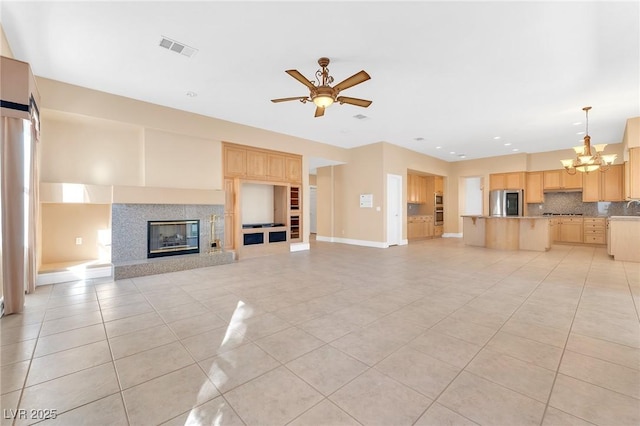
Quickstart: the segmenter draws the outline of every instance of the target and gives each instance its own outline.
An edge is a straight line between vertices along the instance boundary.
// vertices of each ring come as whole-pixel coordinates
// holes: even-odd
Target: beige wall
[[[627,120],[624,133],[623,139],[623,143],[626,148],[640,147],[640,117],[635,117]],[[625,153],[626,156],[626,150]]]
[[[463,161],[450,163],[383,142],[348,150],[329,145],[125,98],[42,78],[38,78],[38,84],[43,100],[43,181],[138,186],[217,190],[222,189],[221,141],[226,141],[303,155],[303,203],[308,206],[308,186],[312,180],[308,174],[308,158],[317,157],[344,163],[344,165],[319,168],[315,180],[318,189],[317,210],[318,235],[383,243],[386,235],[385,205],[387,173],[403,176],[403,197],[406,197],[406,169],[445,177],[445,233],[460,233],[459,214],[463,177],[480,175],[488,185],[489,173],[551,169],[559,168],[559,160],[573,154],[571,150],[529,155],[523,153],[496,158]],[[360,209],[359,194],[370,193],[374,196],[374,209]],[[308,209],[304,214],[302,236],[308,239]],[[606,152],[618,150],[621,158],[623,149],[611,145]],[[165,169],[171,161],[177,166],[173,169]],[[190,154],[194,149],[200,154],[194,158]]]
[[[99,231],[110,230],[111,210],[110,205],[106,204],[48,204],[44,203],[41,211],[42,231],[42,248],[41,261],[44,267],[48,264],[74,261],[99,259],[100,249],[98,238]],[[76,237],[82,237],[82,245],[76,245]]]
[[[59,183],[81,183],[97,185],[119,185],[140,186],[144,185],[143,149],[143,133],[140,127],[113,121],[73,114],[61,113],[45,109],[42,114],[41,181]]]
[[[144,161],[145,185],[153,187],[205,189],[220,189],[222,185],[222,144],[218,141],[210,140],[160,131],[153,129],[144,129]]]

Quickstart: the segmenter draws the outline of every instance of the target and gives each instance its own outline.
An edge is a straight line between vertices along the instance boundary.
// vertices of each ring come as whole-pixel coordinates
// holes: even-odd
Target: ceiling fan
[[[323,116],[326,108],[335,102],[342,104],[345,103],[367,108],[373,101],[356,98],[342,96],[338,96],[341,91],[361,83],[372,78],[363,70],[357,73],[332,87],[329,85],[335,81],[333,77],[329,75],[329,70],[327,67],[330,62],[329,58],[323,57],[317,61],[321,68],[316,71],[317,84],[309,80],[297,70],[286,70],[285,72],[306,86],[310,91],[309,96],[303,96],[274,99],[270,100],[275,103],[289,101],[298,100],[303,103],[311,101],[316,105],[315,117]]]

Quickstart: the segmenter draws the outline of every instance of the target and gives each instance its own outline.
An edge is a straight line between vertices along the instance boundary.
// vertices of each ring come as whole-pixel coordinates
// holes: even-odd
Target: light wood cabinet
[[[277,182],[285,182],[297,184],[302,183],[302,158],[296,155],[228,143],[223,143],[223,155],[224,161],[223,168],[225,177],[236,177],[254,180],[267,180]]]
[[[426,203],[427,197],[427,177],[425,176],[413,174],[408,174],[407,183],[407,202],[414,204],[422,204]]]
[[[583,218],[565,218],[567,217],[559,219],[559,242],[576,243],[582,243],[584,235],[583,228]]]
[[[250,151],[246,151],[246,175],[248,178],[257,179],[261,180],[267,178],[267,155],[265,152],[257,151],[252,151],[248,150]]]
[[[633,199],[640,199],[640,147],[629,148],[628,155],[629,159],[627,164],[626,175],[627,190],[626,197]]]
[[[246,168],[247,164],[246,159],[246,149],[238,148],[231,146],[225,145],[223,150],[224,152],[224,176],[235,176],[242,177],[246,176]]]
[[[525,200],[526,203],[544,203],[543,182],[543,172],[528,172],[526,175]]]
[[[225,195],[224,218],[224,249],[232,249],[234,246],[234,213],[235,201],[234,178],[225,178],[223,183],[224,187]]]
[[[571,175],[563,169],[557,170],[548,170],[543,172],[544,183],[543,188],[545,190],[580,190],[583,186],[582,177],[579,171],[575,173],[577,174]]]
[[[606,218],[584,218],[583,227],[584,236],[583,239],[584,243],[593,244],[606,244]]]
[[[433,216],[429,215],[419,215],[417,216],[409,216],[407,226],[407,238],[411,240],[411,239],[415,239],[432,238],[434,235]]]
[[[613,165],[605,172],[596,171],[582,174],[583,185],[582,198],[583,202],[614,201],[625,201],[624,182],[624,164],[619,165]]]
[[[270,180],[282,181],[285,180],[285,158],[283,155],[273,154],[268,154],[267,159],[267,178]]]
[[[511,172],[509,173],[490,174],[490,190],[511,189],[525,189],[525,172]]]
[[[302,183],[302,164],[300,156],[285,156],[285,180],[291,182]]]
[[[441,225],[437,225],[435,226],[434,227],[434,237],[436,237],[437,238],[442,236],[443,234],[443,226]]]
[[[434,192],[443,194],[444,190],[444,178],[441,176],[435,176],[434,179]]]
[[[551,241],[554,242],[558,242],[560,239],[560,219],[551,219],[549,220],[550,228],[550,233]]]
[[[302,221],[303,213],[301,199],[302,165],[302,156],[287,153],[256,148],[224,142],[223,147],[223,165],[225,200],[225,223],[224,244],[226,249],[251,250],[254,254],[260,251],[258,246],[247,248],[247,243],[242,240],[246,235],[260,233],[261,231],[242,230],[241,215],[237,198],[241,190],[241,185],[245,180],[274,186],[274,223],[286,223],[289,228],[268,233],[269,243],[273,233],[274,242],[281,243],[281,237],[286,229],[287,233],[287,241],[297,242],[302,240]],[[265,247],[264,252],[276,249]],[[242,251],[242,257],[250,253]],[[267,230],[262,233],[267,236]]]

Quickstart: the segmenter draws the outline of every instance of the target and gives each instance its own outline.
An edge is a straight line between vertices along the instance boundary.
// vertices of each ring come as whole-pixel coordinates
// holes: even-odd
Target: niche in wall
[[[53,265],[83,261],[98,260],[105,262],[110,262],[111,208],[108,204],[53,203],[52,203],[42,203],[41,208],[42,244],[41,258],[42,264],[41,270],[45,270]]]
[[[286,213],[287,205],[287,186],[283,185],[278,185],[254,183],[242,183],[241,188],[241,222],[243,225],[254,224],[269,224],[273,223],[285,225],[287,217]]]

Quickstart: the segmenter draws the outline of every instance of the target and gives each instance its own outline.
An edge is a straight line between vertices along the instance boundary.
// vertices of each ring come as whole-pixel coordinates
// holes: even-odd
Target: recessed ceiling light
[[[516,152],[520,150],[516,148],[515,148],[511,150],[514,152]]]
[[[191,97],[196,97],[198,96],[197,93],[196,93],[192,91],[188,91],[187,93],[186,91],[186,96]]]
[[[574,122],[573,125],[575,126],[580,125],[583,123],[581,122]]]
[[[505,143],[504,146],[511,146],[511,143]]]
[[[575,133],[578,135],[582,135],[586,133],[583,131]]]
[[[462,159],[466,158],[466,155],[464,154],[460,154],[458,155],[460,158],[464,158]]]
[[[499,136],[497,136],[492,139],[497,140],[501,139],[501,137]]]
[[[440,149],[443,147],[440,146],[436,146],[435,149]]]
[[[451,151],[450,154],[453,155],[456,153],[453,151]]]

